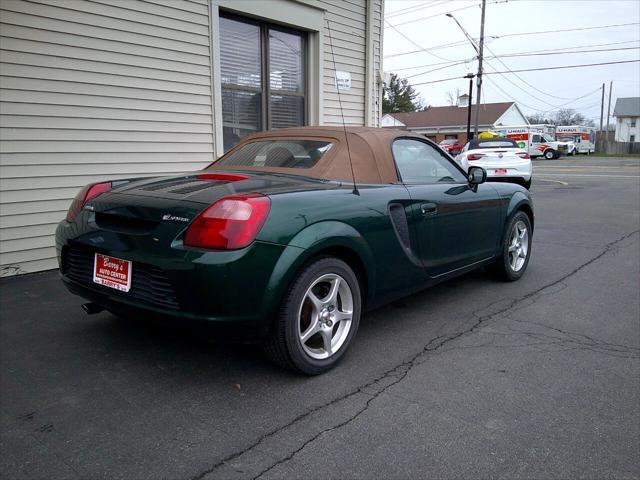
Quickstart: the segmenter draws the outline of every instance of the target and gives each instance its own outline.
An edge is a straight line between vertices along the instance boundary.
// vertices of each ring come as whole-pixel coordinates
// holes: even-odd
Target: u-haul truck
[[[574,125],[570,126],[560,126],[556,127],[556,136],[557,140],[562,141],[573,142],[576,146],[576,153],[581,153],[590,154],[595,152],[596,129],[593,127]]]
[[[554,127],[550,125],[526,125],[522,126],[507,126],[495,128],[492,131],[500,135],[512,139],[518,143],[519,147],[527,151],[531,157],[536,157],[543,156],[547,159],[551,159],[558,158],[566,147],[555,141],[552,135]]]

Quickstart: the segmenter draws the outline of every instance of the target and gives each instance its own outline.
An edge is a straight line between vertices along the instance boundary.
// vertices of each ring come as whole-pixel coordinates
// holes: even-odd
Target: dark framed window
[[[306,62],[306,33],[221,13],[220,20],[220,57],[224,151],[231,149],[243,136],[257,131],[288,127],[302,126],[306,124],[307,83]]]

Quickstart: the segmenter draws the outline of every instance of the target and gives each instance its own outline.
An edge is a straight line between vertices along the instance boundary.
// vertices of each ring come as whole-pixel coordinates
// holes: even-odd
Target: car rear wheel
[[[532,231],[530,219],[526,213],[522,211],[518,211],[510,220],[507,224],[505,231],[504,240],[501,254],[495,263],[491,264],[488,269],[493,275],[502,280],[509,281],[515,281],[522,277],[528,265],[531,253],[531,247]]]
[[[305,267],[292,284],[284,299],[274,326],[271,333],[263,345],[266,355],[275,363],[283,367],[309,375],[321,374],[331,369],[344,357],[358,329],[361,310],[361,295],[358,281],[353,271],[345,262],[333,257],[326,257],[317,260]]]

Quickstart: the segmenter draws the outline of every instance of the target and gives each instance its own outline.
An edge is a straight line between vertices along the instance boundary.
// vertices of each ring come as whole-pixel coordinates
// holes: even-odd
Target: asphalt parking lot
[[[479,271],[367,314],[350,354],[337,369],[320,377],[303,378],[269,365],[257,347],[220,344],[211,335],[174,326],[124,321],[105,313],[87,317],[78,307],[83,301],[67,293],[53,272],[0,280],[0,472],[3,478],[167,479],[372,478],[639,478],[640,462],[640,158],[604,158],[582,156],[535,163],[533,188],[536,216],[532,258],[526,276],[517,283],[497,283]]]

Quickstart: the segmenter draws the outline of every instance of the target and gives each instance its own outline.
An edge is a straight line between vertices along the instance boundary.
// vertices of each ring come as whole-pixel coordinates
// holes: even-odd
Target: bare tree
[[[461,92],[460,88],[456,88],[455,92],[449,91],[446,92],[447,99],[450,106],[456,106],[458,102],[458,98],[460,97],[461,93]]]

